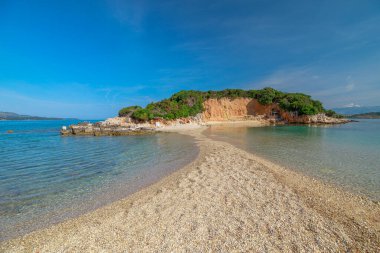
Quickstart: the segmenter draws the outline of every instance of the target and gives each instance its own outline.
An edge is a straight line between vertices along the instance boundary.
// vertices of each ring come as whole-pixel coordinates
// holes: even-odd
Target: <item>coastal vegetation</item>
[[[335,118],[344,118],[344,115],[337,113],[333,110],[326,110],[325,113],[327,116]]]
[[[119,116],[129,116],[136,120],[143,121],[149,120],[155,118],[163,118],[168,120],[186,117],[193,116],[204,111],[203,102],[209,99],[216,99],[227,98],[231,99],[242,98],[246,98],[257,99],[258,102],[263,105],[267,105],[275,103],[278,104],[281,109],[291,112],[296,112],[300,115],[314,115],[320,113],[327,113],[331,116],[336,117],[340,116],[331,110],[326,111],[320,101],[311,99],[311,96],[301,93],[285,93],[269,87],[258,90],[227,89],[219,91],[205,91],[207,92],[193,90],[177,92],[169,98],[158,102],[148,104],[144,109],[138,106],[132,106],[124,108],[119,111]]]
[[[118,112],[118,114],[121,118],[122,117],[127,116],[131,116],[133,112],[137,110],[142,109],[142,107],[140,106],[131,106],[123,108]]]

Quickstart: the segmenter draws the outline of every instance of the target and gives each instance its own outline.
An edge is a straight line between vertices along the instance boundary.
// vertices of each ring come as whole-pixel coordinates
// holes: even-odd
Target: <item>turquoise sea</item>
[[[59,133],[61,126],[76,123],[76,121],[0,121],[0,241],[11,238],[89,211],[124,197],[156,181],[193,160],[198,153],[198,149],[192,138],[171,133],[160,133],[142,136],[104,137],[61,137]],[[13,129],[12,135],[6,132]]]
[[[0,121],[0,241],[5,240],[92,210],[126,196],[174,171],[193,160],[199,151],[192,138],[172,133],[160,133],[142,136],[106,137],[62,137],[58,134],[61,126],[76,123],[76,121]],[[273,126],[258,128],[213,126],[204,132],[212,138],[227,141],[241,148],[259,155],[272,161],[356,193],[365,195],[376,201],[380,201],[380,120],[360,120],[360,122],[331,126]],[[13,134],[8,134],[6,130],[14,130]]]
[[[374,119],[350,123],[342,125],[324,126],[309,126],[305,125],[283,126],[271,126],[258,128],[236,127],[221,127],[215,126],[208,129],[206,133],[213,138],[226,141],[276,163],[338,186],[355,193],[365,195],[376,201],[380,201],[380,120]]]

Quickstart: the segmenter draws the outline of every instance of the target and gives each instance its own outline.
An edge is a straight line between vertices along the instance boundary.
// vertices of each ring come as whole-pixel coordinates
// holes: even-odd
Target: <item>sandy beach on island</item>
[[[81,216],[0,244],[0,252],[380,252],[380,204],[363,197],[357,196],[289,170],[233,146],[225,142],[211,140],[202,134],[203,129],[192,127],[181,130],[183,134],[193,135],[200,148],[199,156],[195,161],[158,182],[126,198]],[[179,129],[167,129],[175,132]]]

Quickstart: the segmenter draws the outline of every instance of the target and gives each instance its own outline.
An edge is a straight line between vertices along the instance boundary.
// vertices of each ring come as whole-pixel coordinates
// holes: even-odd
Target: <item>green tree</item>
[[[141,106],[135,106],[137,105],[133,106],[125,107],[120,110],[119,109],[118,115],[121,117],[127,116],[131,116],[133,112],[139,109],[143,109],[142,108]]]
[[[277,95],[279,95],[278,91],[275,90],[275,89],[268,87],[267,87],[263,89],[256,94],[256,97],[260,104],[267,105],[273,103],[273,102]]]
[[[151,110],[145,109],[137,109],[139,110],[135,110],[131,116],[134,119],[141,121],[147,121],[153,118],[155,116],[149,111]]]

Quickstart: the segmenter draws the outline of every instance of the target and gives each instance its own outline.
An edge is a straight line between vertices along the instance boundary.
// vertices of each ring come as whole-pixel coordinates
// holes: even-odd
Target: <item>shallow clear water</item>
[[[0,121],[0,240],[4,240],[86,212],[126,196],[170,173],[194,159],[198,152],[196,145],[192,138],[171,133],[161,133],[139,136],[107,137],[60,137],[59,132],[60,126],[75,123],[75,121]],[[14,130],[13,134],[8,134],[6,130]]]
[[[380,120],[361,120],[357,122],[342,125],[326,126],[308,126],[304,125],[290,126],[272,126],[257,128],[235,127],[213,127],[207,130],[207,134],[211,137],[227,141],[246,150],[257,154],[274,162],[302,172],[306,174],[340,186],[360,194],[364,194],[375,200],[380,201]]]

